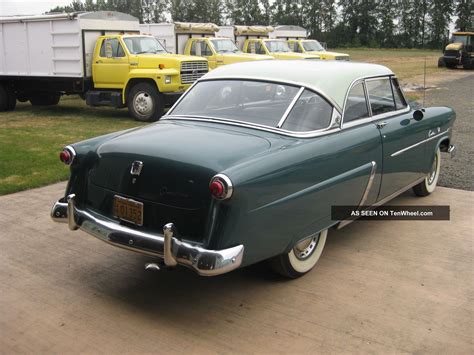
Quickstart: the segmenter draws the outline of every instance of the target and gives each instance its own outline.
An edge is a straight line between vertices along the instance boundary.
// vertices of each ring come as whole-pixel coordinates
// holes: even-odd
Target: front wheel
[[[271,265],[274,271],[287,278],[296,278],[305,274],[314,268],[320,257],[324,248],[327,236],[327,229],[317,234],[298,242],[289,253],[280,255],[271,260]]]
[[[416,195],[422,197],[426,196],[432,193],[435,189],[439,178],[441,163],[441,153],[439,147],[436,152],[432,166],[430,171],[427,175],[423,181],[413,187],[413,190]]]
[[[137,121],[156,121],[164,114],[164,101],[162,96],[154,86],[148,83],[139,83],[131,88],[127,98],[127,105],[130,113]]]

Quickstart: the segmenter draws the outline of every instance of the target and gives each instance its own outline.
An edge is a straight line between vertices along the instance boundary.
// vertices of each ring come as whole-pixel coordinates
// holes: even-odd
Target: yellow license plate
[[[143,225],[143,203],[136,201],[119,196],[114,196],[114,208],[113,210],[114,216],[120,219],[140,226]]]

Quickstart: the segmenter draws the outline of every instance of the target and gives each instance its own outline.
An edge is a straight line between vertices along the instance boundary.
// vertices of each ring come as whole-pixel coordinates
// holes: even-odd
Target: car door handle
[[[103,63],[102,60],[98,60],[97,59],[96,64],[100,64]]]
[[[376,125],[378,129],[380,129],[386,126],[388,123],[387,121],[382,121],[384,122],[377,122]]]

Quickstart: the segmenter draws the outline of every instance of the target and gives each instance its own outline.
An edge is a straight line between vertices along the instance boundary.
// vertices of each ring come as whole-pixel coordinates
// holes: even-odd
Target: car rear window
[[[333,108],[324,98],[312,91],[305,89],[295,104],[281,128],[291,131],[298,132],[306,132],[324,129],[330,126]]]
[[[213,80],[200,82],[193,87],[172,111],[169,115],[190,116],[201,116],[209,118],[234,120],[273,127],[276,127],[286,112],[295,97],[300,90],[301,87],[260,81],[240,80]]]

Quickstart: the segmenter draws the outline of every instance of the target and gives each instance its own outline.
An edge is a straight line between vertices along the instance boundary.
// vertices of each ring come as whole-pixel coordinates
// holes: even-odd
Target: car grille
[[[455,50],[447,50],[444,52],[444,56],[448,57],[452,57],[457,58],[459,56],[459,52]]]
[[[181,84],[190,84],[194,82],[208,72],[208,63],[203,61],[195,61],[191,62],[185,62],[181,63]]]

